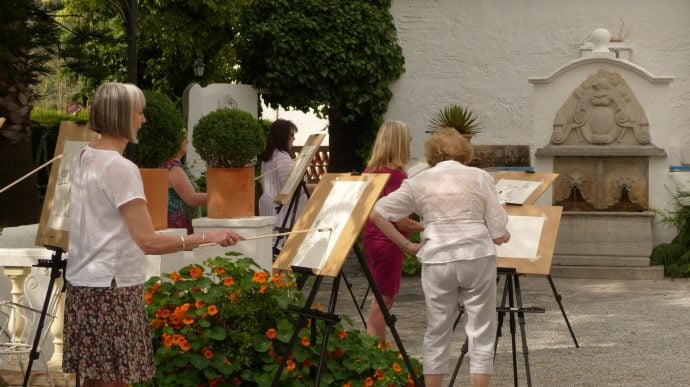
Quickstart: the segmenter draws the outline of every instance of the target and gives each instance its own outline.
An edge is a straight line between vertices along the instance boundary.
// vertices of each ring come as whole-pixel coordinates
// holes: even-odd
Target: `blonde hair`
[[[469,142],[457,132],[454,128],[442,127],[431,136],[425,143],[425,155],[430,166],[434,166],[441,161],[450,160],[454,160],[466,165],[474,158],[474,152],[473,148]]]
[[[96,132],[110,135],[121,138],[125,138],[132,142],[136,141],[132,132],[132,119],[133,115],[137,109],[144,109],[146,102],[143,92],[136,85],[113,82],[109,82],[98,87],[94,94],[92,105],[90,111],[89,126]]]
[[[409,162],[410,156],[410,145],[411,137],[409,129],[405,123],[400,121],[385,121],[379,129],[373,146],[371,156],[367,164],[368,171],[376,171],[383,167],[387,167],[393,169],[404,170],[405,165]]]

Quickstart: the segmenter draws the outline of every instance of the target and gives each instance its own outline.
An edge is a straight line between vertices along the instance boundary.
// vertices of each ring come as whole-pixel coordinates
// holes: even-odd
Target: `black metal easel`
[[[302,179],[288,205],[286,214],[280,227],[275,227],[274,230],[278,233],[290,232],[292,230],[297,218],[297,210],[302,190],[309,199],[310,195],[307,189],[305,181]],[[360,306],[352,289],[353,287],[352,283],[348,280],[344,272],[341,272],[342,278],[355,305],[356,309],[366,328],[366,320],[365,320],[362,312],[363,306]],[[274,256],[277,256],[280,252],[280,241],[284,238],[288,238],[285,236],[277,236],[272,249]],[[283,205],[281,204],[276,206],[276,213],[279,213]],[[362,305],[365,303],[362,300]],[[366,293],[364,297],[366,298]]]
[[[494,345],[494,356],[502,330],[503,322],[507,312],[509,315],[509,324],[511,336],[512,358],[514,386],[518,386],[518,382],[516,334],[516,314],[520,330],[527,385],[532,386],[530,369],[529,364],[529,353],[526,336],[524,313],[544,313],[546,309],[539,307],[524,307],[522,301],[522,297],[519,279],[519,275],[514,268],[497,268],[497,273],[506,277],[500,306],[497,307],[498,319],[496,338]],[[468,351],[468,341],[465,339],[460,356],[449,383],[449,387],[453,386],[465,355]],[[464,310],[460,306],[460,313],[453,326],[456,327]]]
[[[271,385],[277,386],[288,358],[299,336],[300,330],[305,327],[309,319],[320,320],[324,321],[324,335],[319,359],[319,363],[316,373],[316,386],[320,386],[321,371],[326,357],[326,350],[329,338],[334,326],[340,321],[340,316],[335,313],[335,309],[340,280],[344,274],[342,271],[334,278],[327,312],[322,312],[311,308],[324,276],[316,275],[312,288],[303,307],[291,305],[287,308],[292,312],[298,313],[299,317],[288,345],[288,352],[284,355]],[[416,387],[420,387],[424,385],[416,374],[395,326],[396,318],[389,313],[381,294],[373,279],[359,246],[355,244],[356,255],[373,293],[384,315],[385,322],[388,326]],[[311,269],[293,266],[291,270],[302,277],[298,281],[298,286],[303,286],[309,276],[314,274]],[[314,330],[312,330],[313,336],[315,336]]]
[[[46,290],[46,294],[33,342],[26,371],[23,382],[23,387],[27,387],[29,380],[34,360],[38,359],[39,353],[38,348],[44,326],[47,313],[56,280],[62,276],[66,267],[66,260],[63,259],[64,250],[60,247],[48,246],[44,246],[48,249],[54,251],[50,260],[39,259],[37,264],[32,266],[37,267],[50,268],[50,276],[48,285]],[[65,280],[63,284],[61,291],[65,291]]]

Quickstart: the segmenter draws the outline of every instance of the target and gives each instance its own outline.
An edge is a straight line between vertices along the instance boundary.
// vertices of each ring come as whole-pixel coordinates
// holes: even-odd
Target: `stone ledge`
[[[553,258],[552,265],[565,266],[588,266],[611,267],[650,267],[650,261],[649,257],[630,257],[602,256],[580,255],[582,256],[568,255],[555,255]]]
[[[550,273],[552,277],[557,278],[588,279],[605,279],[628,280],[660,280],[664,278],[664,271],[663,266],[637,267],[628,267],[624,268],[620,267],[588,266],[565,266],[553,265]]]
[[[666,151],[653,145],[629,146],[599,146],[593,145],[589,146],[567,145],[554,145],[550,144],[543,148],[537,149],[535,155],[540,157],[543,156],[553,156],[568,157],[572,156],[587,157],[591,156],[610,157],[636,156],[637,157],[667,157]]]

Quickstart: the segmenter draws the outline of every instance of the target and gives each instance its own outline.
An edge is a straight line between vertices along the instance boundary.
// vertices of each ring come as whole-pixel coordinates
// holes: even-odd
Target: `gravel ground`
[[[546,277],[520,277],[524,307],[534,306],[546,308],[545,313],[529,313],[524,316],[532,384],[538,386],[690,386],[690,280],[686,279],[652,281],[642,280],[563,279],[554,278],[555,285],[562,298],[563,305],[580,346],[576,348]],[[397,318],[396,328],[405,348],[410,355],[421,360],[423,334],[426,323],[423,295],[418,277],[405,277],[393,313]],[[355,305],[360,304],[368,286],[365,277],[351,267],[345,270],[354,294],[354,300],[342,282],[338,294],[337,313],[351,316],[355,328],[364,329]],[[510,334],[507,319],[499,342],[492,386],[513,386],[512,356]],[[516,333],[518,384],[527,385],[519,326]],[[457,329],[451,351],[450,370],[455,366],[464,338],[464,330]],[[465,358],[455,385],[469,386],[469,362]],[[330,280],[322,283],[317,301],[327,306],[331,287]],[[388,340],[394,341],[389,331]],[[500,297],[503,281],[498,292]]]

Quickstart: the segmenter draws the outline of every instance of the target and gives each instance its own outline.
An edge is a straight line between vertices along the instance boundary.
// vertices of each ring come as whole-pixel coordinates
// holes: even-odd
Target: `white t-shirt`
[[[122,215],[119,210],[120,206],[135,199],[145,199],[142,181],[138,167],[115,151],[99,150],[86,145],[74,161],[70,173],[70,218],[69,251],[66,270],[66,278],[72,286],[99,287],[110,287],[113,277],[118,287],[124,287],[142,284],[146,281],[145,256],[132,237]]]
[[[493,179],[489,173],[481,169],[465,166],[455,161],[444,161],[403,181],[401,188],[378,200],[374,209],[385,218],[392,221],[397,221],[413,212],[422,216],[425,227],[421,238],[428,239],[417,255],[423,263],[444,263],[462,259],[474,259],[497,254],[493,240],[506,234],[508,217],[498,200]]]
[[[261,175],[266,174],[261,178],[262,190],[262,194],[259,200],[259,214],[262,216],[276,216],[275,226],[280,227],[283,225],[289,204],[284,205],[278,213],[276,211],[276,204],[274,200],[279,193],[288,177],[293,167],[293,160],[286,152],[276,149],[273,153],[272,157],[270,161],[261,163]],[[301,195],[297,204],[296,218],[300,214],[307,200],[306,194],[302,191],[298,190]],[[289,227],[292,224],[285,224]]]

